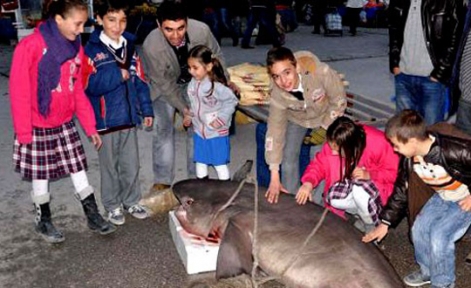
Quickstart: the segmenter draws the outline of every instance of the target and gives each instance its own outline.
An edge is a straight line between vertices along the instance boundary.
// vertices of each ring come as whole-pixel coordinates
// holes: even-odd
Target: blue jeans
[[[455,242],[463,236],[471,224],[471,212],[466,212],[462,210],[457,202],[445,201],[436,193],[424,206],[414,222],[412,229],[412,238],[415,251],[415,257],[417,262],[420,266],[422,274],[431,278],[431,284],[440,287],[455,283]]]
[[[203,21],[206,25],[207,24],[216,40],[220,43],[221,37],[219,29],[219,18],[217,13],[213,10],[214,11],[206,12],[203,15]]]
[[[175,176],[175,135],[174,122],[175,108],[170,105],[161,97],[153,101],[153,106],[155,118],[153,124],[154,133],[153,140],[153,161],[154,183],[158,183],[170,185],[173,183]],[[186,140],[187,172],[189,178],[194,178],[195,174],[195,165],[193,161],[193,130],[190,126],[187,131]]]
[[[280,16],[282,25],[286,32],[290,32],[295,30],[298,26],[295,13],[292,9],[280,9],[282,10],[277,10],[277,12]]]
[[[220,8],[218,12],[219,12],[219,18],[224,29],[226,33],[229,33],[230,37],[234,40],[239,38],[239,31],[237,31],[234,25],[229,12],[227,8]]]
[[[431,81],[429,77],[407,75],[402,73],[401,73],[395,76],[396,109],[397,113],[405,109],[412,109],[418,111],[424,118],[425,122],[429,125],[445,120],[446,90],[446,86],[442,83]]]
[[[286,127],[285,143],[281,168],[281,182],[288,192],[292,194],[296,194],[300,186],[299,158],[302,144],[305,136],[308,129],[304,127],[298,125],[288,121],[287,129]]]
[[[247,47],[250,43],[250,40],[253,32],[258,22],[265,27],[271,37],[273,46],[279,46],[280,43],[278,37],[278,33],[275,26],[275,15],[271,15],[270,10],[266,8],[252,7],[250,10],[247,22],[247,26],[242,39],[242,45]]]

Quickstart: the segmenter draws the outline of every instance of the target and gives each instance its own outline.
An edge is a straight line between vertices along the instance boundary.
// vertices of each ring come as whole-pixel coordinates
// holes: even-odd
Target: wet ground
[[[168,227],[168,215],[161,214],[143,221],[133,219],[128,216],[125,225],[108,237],[102,237],[89,231],[79,203],[73,197],[73,189],[70,179],[65,179],[51,184],[53,218],[56,226],[65,233],[66,241],[60,245],[49,245],[33,232],[34,211],[29,195],[30,183],[22,182],[19,176],[12,172],[11,160],[13,135],[9,110],[8,73],[12,48],[7,46],[0,46],[0,244],[0,287],[69,287],[73,288],[92,287],[128,287],[132,288],[159,287],[246,287],[247,279],[242,277],[215,283],[213,273],[187,276],[171,239]],[[352,91],[387,102],[393,93],[392,79],[388,72],[387,51],[387,35],[385,30],[361,29],[357,37],[326,37],[310,34],[311,27],[300,27],[297,31],[287,36],[287,46],[294,50],[309,49],[347,76]],[[412,246],[409,241],[407,224],[403,222],[397,229],[391,231],[381,245],[386,256],[391,262],[401,277],[418,268],[414,262]],[[248,159],[255,159],[255,123],[237,126],[235,135],[231,138],[232,150],[232,161],[231,166],[232,172]],[[231,47],[229,42],[223,42],[223,50],[230,66],[244,62],[263,63],[268,46],[260,46],[253,50],[243,50],[237,47]],[[141,168],[141,181],[143,190],[147,190],[152,182],[151,161],[150,157],[152,133],[139,130],[139,140]],[[457,288],[470,288],[471,267],[464,265],[463,259],[471,249],[471,241],[462,241],[457,244],[456,258],[457,268]],[[90,182],[99,191],[99,176],[97,155],[89,143],[84,139],[90,168],[88,174]],[[185,161],[179,158],[177,165],[177,179],[185,179]],[[177,151],[184,151],[183,135],[179,131]],[[265,284],[261,287],[284,287],[275,281]]]

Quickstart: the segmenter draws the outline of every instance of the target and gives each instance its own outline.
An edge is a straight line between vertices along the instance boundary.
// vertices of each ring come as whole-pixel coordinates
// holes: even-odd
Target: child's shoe
[[[114,224],[115,225],[123,225],[125,222],[125,218],[123,213],[120,207],[108,212],[108,221]]]
[[[83,210],[87,218],[88,227],[93,231],[100,233],[102,235],[107,235],[112,233],[116,231],[116,227],[103,219],[101,215],[98,210],[97,204],[93,192],[81,201],[83,208]]]
[[[53,244],[64,242],[65,238],[62,233],[55,228],[51,221],[51,213],[49,203],[45,203],[39,205],[35,204],[36,212],[37,213],[36,218],[36,224],[35,229],[45,240],[50,243],[55,243]]]
[[[149,217],[149,213],[147,211],[143,206],[139,204],[136,204],[128,208],[128,213],[129,213],[134,217],[138,219],[145,219]]]
[[[422,286],[426,284],[430,284],[431,283],[430,278],[430,276],[426,276],[422,274],[421,270],[418,270],[404,277],[403,280],[406,285],[413,287],[417,287]]]

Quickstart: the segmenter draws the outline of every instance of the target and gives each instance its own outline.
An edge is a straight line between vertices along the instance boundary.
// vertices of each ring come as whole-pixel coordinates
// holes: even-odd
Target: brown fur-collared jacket
[[[322,127],[326,129],[335,119],[343,114],[346,107],[346,92],[342,81],[337,72],[324,63],[320,62],[315,55],[306,51],[299,51],[294,54],[298,62],[298,72],[301,76],[301,81],[304,92],[304,100],[299,100],[292,95],[277,87],[277,85],[272,83],[272,90],[270,96],[270,104],[266,140],[271,143],[265,154],[265,158],[270,170],[278,170],[283,157],[283,149],[286,139],[286,129],[288,121],[292,122],[306,128],[313,128]],[[307,63],[311,62],[315,64],[315,70]]]

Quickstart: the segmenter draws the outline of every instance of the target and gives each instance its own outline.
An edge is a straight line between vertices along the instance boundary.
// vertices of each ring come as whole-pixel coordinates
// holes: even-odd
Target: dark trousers
[[[346,10],[346,19],[349,26],[349,31],[352,35],[356,35],[357,29],[359,23],[360,17],[359,18],[360,13],[362,10],[362,8],[351,8],[347,7]]]
[[[269,34],[272,41],[273,46],[278,46],[280,45],[278,37],[278,33],[275,26],[275,14],[271,10],[266,8],[252,7],[249,14],[247,22],[247,26],[242,39],[242,45],[247,47],[250,43],[250,40],[254,29],[258,23],[264,26]]]
[[[221,38],[219,26],[220,25],[219,20],[218,14],[215,10],[211,10],[209,11],[205,11],[203,15],[203,22],[208,25],[213,35],[219,44],[221,43]]]

